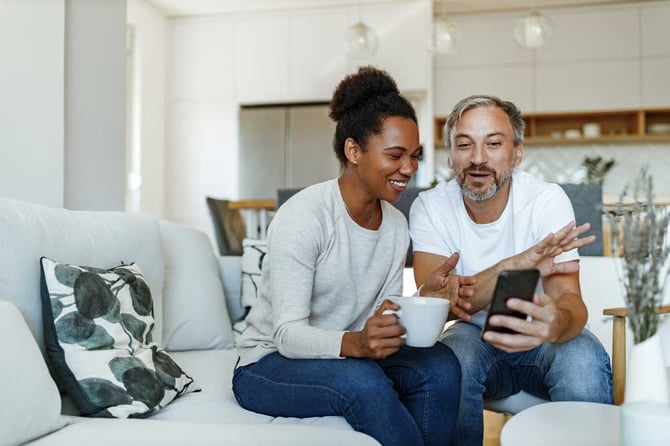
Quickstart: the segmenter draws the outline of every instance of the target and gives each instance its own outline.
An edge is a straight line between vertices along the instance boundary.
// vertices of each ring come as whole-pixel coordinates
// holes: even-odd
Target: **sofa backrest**
[[[179,224],[168,222],[160,222],[165,269],[163,291],[163,342],[161,346],[170,351],[211,349],[233,347],[233,332],[227,308],[224,290],[220,275],[219,262],[215,255],[209,238],[201,231]],[[239,282],[241,274],[237,268],[237,281]]]
[[[40,293],[40,257],[45,256],[62,263],[108,268],[124,263],[135,262],[144,272],[152,292],[156,324],[154,340],[161,344],[162,325],[163,259],[161,233],[158,222],[155,218],[145,215],[117,212],[95,211],[75,211],[51,208],[19,201],[0,198],[0,299],[11,301],[20,309],[43,353],[44,347]]]

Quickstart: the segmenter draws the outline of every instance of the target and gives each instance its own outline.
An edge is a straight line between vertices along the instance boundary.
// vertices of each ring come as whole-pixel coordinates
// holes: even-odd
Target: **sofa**
[[[0,377],[4,389],[0,404],[0,446],[23,444],[37,445],[130,444],[193,445],[225,444],[246,445],[270,444],[277,445],[376,445],[376,440],[352,429],[342,417],[319,417],[303,419],[272,417],[251,412],[240,407],[232,394],[231,381],[236,358],[231,321],[240,316],[240,257],[215,257],[211,242],[204,233],[176,223],[160,221],[148,215],[102,211],[71,211],[0,198],[0,351],[3,355]],[[55,383],[53,362],[47,360],[41,290],[41,272],[40,259],[44,256],[58,262],[102,268],[134,262],[142,269],[153,298],[153,342],[162,349],[192,378],[195,391],[185,393],[146,418],[96,418],[80,416],[71,400]]]

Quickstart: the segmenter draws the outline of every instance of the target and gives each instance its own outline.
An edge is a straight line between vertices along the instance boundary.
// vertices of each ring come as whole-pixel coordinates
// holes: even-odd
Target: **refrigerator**
[[[336,124],[328,117],[328,103],[272,106],[243,106],[240,110],[239,122],[240,128],[239,138],[240,142],[239,165],[239,191],[240,199],[254,199],[277,198],[277,189],[290,188],[299,188],[337,177],[340,172],[340,165],[331,146]]]

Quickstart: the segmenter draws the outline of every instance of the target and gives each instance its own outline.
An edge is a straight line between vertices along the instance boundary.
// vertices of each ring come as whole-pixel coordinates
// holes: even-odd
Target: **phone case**
[[[489,320],[491,316],[498,314],[507,315],[525,319],[526,315],[517,311],[511,310],[505,305],[509,298],[514,297],[530,301],[532,300],[539,278],[539,270],[535,269],[526,269],[522,270],[510,270],[502,271],[498,276],[491,304],[485,326],[483,331],[490,330],[505,333],[516,333],[508,328],[489,325]]]

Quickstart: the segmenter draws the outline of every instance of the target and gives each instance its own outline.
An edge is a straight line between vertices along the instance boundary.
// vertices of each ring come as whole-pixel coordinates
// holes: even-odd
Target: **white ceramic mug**
[[[406,330],[406,345],[414,347],[430,347],[434,345],[442,332],[447,319],[450,302],[446,299],[434,297],[402,296],[390,296],[389,299],[400,306],[400,310],[385,310],[383,314],[395,314],[398,316],[400,325],[404,326]]]

